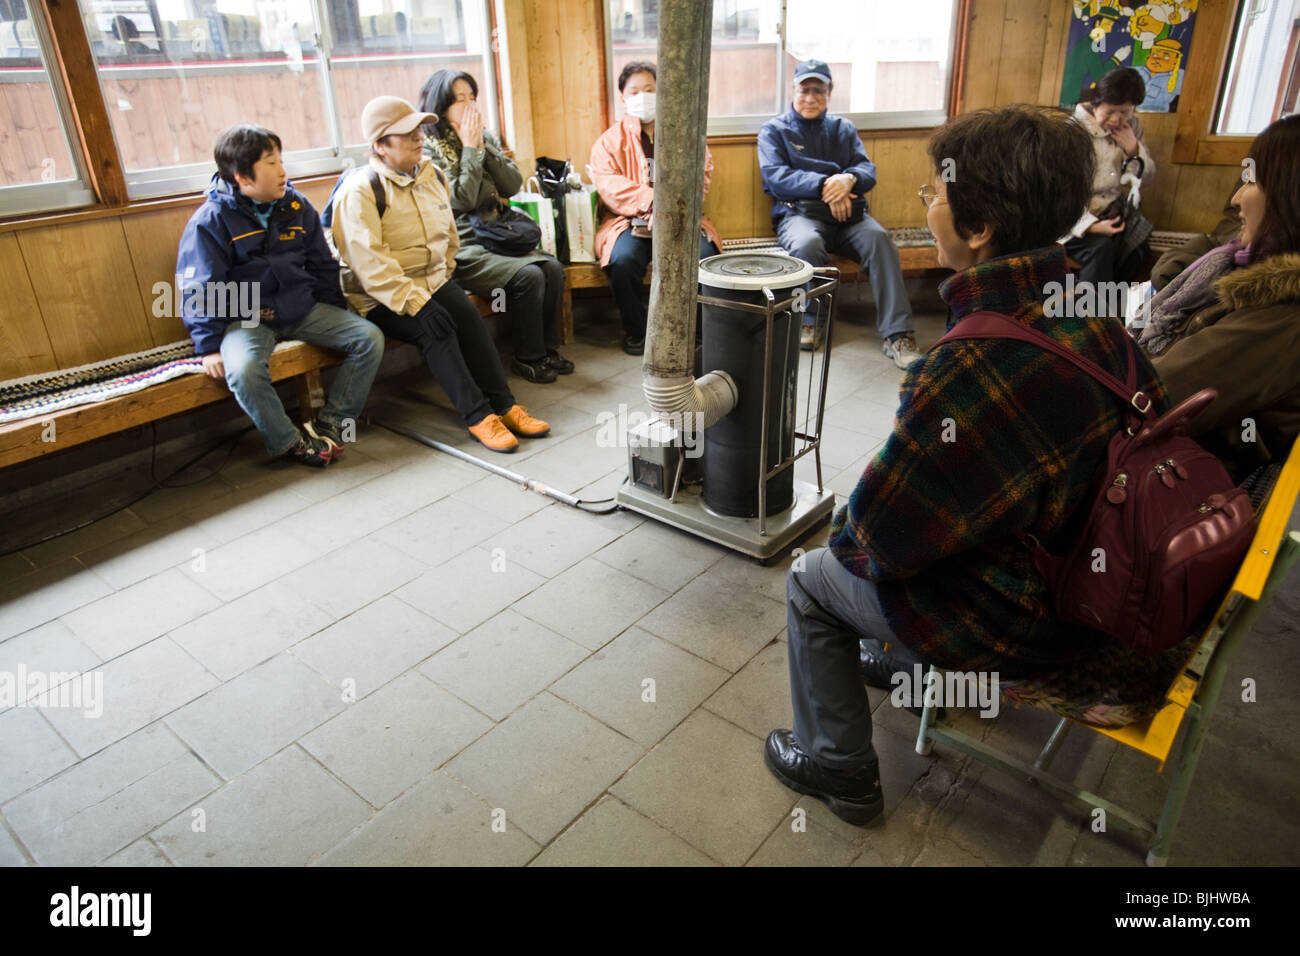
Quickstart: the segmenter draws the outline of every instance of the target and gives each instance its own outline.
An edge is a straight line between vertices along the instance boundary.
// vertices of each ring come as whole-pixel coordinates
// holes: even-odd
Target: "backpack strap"
[[[367,165],[366,167],[371,188],[374,196],[379,217],[382,218],[386,210],[386,196],[381,176],[377,170],[372,166]]]
[[[936,347],[952,340],[986,338],[1019,340],[1036,345],[1065,359],[1087,374],[1145,417],[1152,415],[1153,403],[1149,396],[1137,389],[1136,375],[1137,361],[1131,337],[1125,333],[1128,356],[1127,382],[1122,381],[1092,361],[1038,330],[1026,326],[1007,315],[988,311],[971,314],[959,322],[936,343]]]

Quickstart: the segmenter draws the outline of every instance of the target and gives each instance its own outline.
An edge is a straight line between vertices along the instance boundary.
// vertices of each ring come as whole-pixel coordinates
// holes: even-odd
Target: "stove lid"
[[[704,286],[724,289],[757,291],[766,288],[777,290],[789,289],[804,284],[813,277],[813,268],[809,263],[782,253],[760,252],[733,252],[703,259],[699,265],[699,282]]]

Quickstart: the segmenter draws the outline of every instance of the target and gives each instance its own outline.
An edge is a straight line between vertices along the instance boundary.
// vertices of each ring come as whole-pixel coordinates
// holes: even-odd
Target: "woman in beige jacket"
[[[332,237],[342,265],[343,288],[351,307],[392,337],[418,345],[434,378],[448,394],[471,434],[493,451],[511,452],[518,446],[515,436],[537,437],[548,433],[549,425],[530,416],[513,398],[499,356],[480,314],[452,277],[459,243],[445,178],[422,153],[422,123],[436,123],[436,115],[419,112],[401,98],[386,96],[371,100],[363,110],[362,125],[372,151],[367,168],[346,178],[333,199]]]

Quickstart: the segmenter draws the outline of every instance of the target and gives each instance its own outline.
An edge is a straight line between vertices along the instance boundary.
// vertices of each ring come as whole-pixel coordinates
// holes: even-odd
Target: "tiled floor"
[[[103,716],[14,705],[0,713],[0,863],[96,865],[317,864],[1141,864],[1142,850],[1122,833],[1100,833],[1023,781],[994,773],[939,747],[930,759],[913,753],[914,718],[872,691],[887,810],[884,826],[858,830],[777,783],[762,764],[761,744],[769,729],[791,724],[784,636],[784,561],[768,568],[632,513],[588,515],[372,425],[327,472],[267,465],[250,435],[213,481],[158,492],[110,519],[0,561],[0,671],[95,671],[103,675]],[[1300,856],[1295,687],[1300,678],[1300,580],[1293,579],[1239,656],[1213,727],[1174,848],[1173,864],[1294,863]],[[554,434],[492,461],[589,500],[608,498],[624,476],[625,450],[599,445],[597,414],[640,405],[639,362],[616,349],[617,329],[595,324],[567,351],[579,370],[549,387],[513,381],[522,402],[554,425]],[[845,496],[890,427],[898,376],[862,315],[838,326],[829,393],[825,458],[829,487]],[[1165,786],[1147,759],[1079,731],[1067,738],[1055,769],[1151,813]],[[418,375],[376,389],[373,411],[473,452],[434,388]],[[965,730],[1031,755],[1052,724],[1046,713],[1021,709],[990,722],[962,714]],[[6,539],[90,512],[120,489],[109,481],[81,492],[59,513],[9,517]],[[938,338],[941,316],[919,317],[922,347]],[[1247,676],[1257,681],[1256,702],[1244,703],[1234,689]],[[800,544],[821,544],[824,528]]]

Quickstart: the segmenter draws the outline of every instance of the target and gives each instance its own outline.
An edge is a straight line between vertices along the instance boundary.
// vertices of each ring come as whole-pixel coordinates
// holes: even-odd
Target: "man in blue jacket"
[[[865,196],[876,184],[876,167],[867,156],[853,122],[827,113],[832,86],[829,66],[818,59],[798,63],[794,79],[795,93],[790,111],[763,124],[758,136],[758,158],[765,192],[773,198],[772,219],[780,243],[787,252],[816,266],[826,266],[831,252],[854,257],[869,276],[877,307],[877,329],[883,340],[883,351],[902,370],[921,357],[914,338],[910,304],[901,272],[898,252],[887,232],[866,211]],[[814,326],[806,316],[802,339],[803,348],[816,348]]]
[[[244,124],[225,130],[213,148],[218,171],[208,189],[206,201],[190,219],[179,243],[177,274],[183,317],[207,376],[225,379],[236,399],[261,433],[270,454],[322,468],[341,453],[345,437],[350,438],[382,358],[384,337],[376,326],[348,311],[339,282],[339,266],[330,253],[318,215],[307,199],[288,184],[279,136],[259,126]],[[320,414],[302,430],[288,417],[269,376],[269,357],[278,340],[297,339],[346,353]]]

